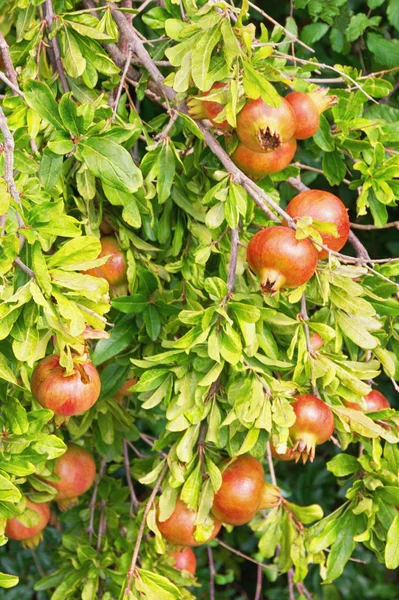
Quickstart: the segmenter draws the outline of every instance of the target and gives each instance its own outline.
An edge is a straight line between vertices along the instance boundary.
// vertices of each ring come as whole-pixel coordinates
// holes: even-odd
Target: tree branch
[[[228,550],[234,554],[240,557],[261,567],[266,569],[270,569],[274,571],[276,571],[276,569],[274,565],[268,565],[256,560],[251,557],[232,547],[227,544],[219,538],[215,538],[215,541],[217,541],[219,545],[220,545]]]
[[[237,227],[236,229],[231,229],[231,248],[229,268],[227,281],[228,291],[228,295],[231,295],[234,290],[235,286],[238,253],[239,235]]]
[[[215,600],[215,574],[216,574],[213,556],[212,548],[209,546],[207,546],[208,559],[209,565],[209,576],[210,574],[209,581],[209,600]]]
[[[138,512],[139,507],[139,503],[134,489],[133,482],[131,477],[130,468],[130,464],[128,450],[128,444],[126,439],[124,439],[123,442],[124,464],[126,477],[130,493],[131,502],[130,503],[130,516],[132,516],[133,512]]]
[[[132,56],[132,51],[129,49],[127,52],[125,65],[118,87],[116,97],[114,101],[113,112],[112,120],[114,120],[116,116],[119,102],[121,97],[122,92],[130,65],[131,60]]]
[[[3,135],[4,141],[4,175],[3,177],[7,185],[8,190],[13,199],[18,203],[22,213],[22,205],[19,193],[14,180],[14,150],[15,148],[14,139],[8,126],[7,119],[1,107],[0,108],[0,129]],[[24,227],[24,222],[21,215],[17,210],[17,218],[19,227]]]
[[[89,525],[87,531],[89,534],[89,542],[91,545],[94,532],[94,520],[96,504],[99,484],[106,471],[106,462],[104,458],[102,458],[99,472],[97,477],[95,483],[91,500],[89,505],[90,511],[90,516]]]
[[[293,586],[294,571],[293,569],[289,569],[288,573],[287,571],[288,586],[289,596],[289,600],[296,600],[295,596],[294,585]]]
[[[256,590],[254,600],[261,600],[262,596],[263,580],[263,571],[262,567],[258,564],[257,571],[257,579]]]
[[[310,360],[312,361],[313,350],[311,343],[309,327],[308,322],[309,319],[307,311],[306,298],[306,293],[304,292],[301,298],[301,308],[300,317],[303,322],[306,340],[307,350],[310,356]],[[313,366],[311,362],[311,379],[312,391],[314,396],[319,397],[319,394],[317,386],[313,380]]]
[[[12,88],[15,94],[19,93],[23,94],[20,92],[16,73],[10,56],[9,47],[2,33],[0,31],[0,51],[4,64],[5,69],[8,77],[10,81],[16,89]]]
[[[55,35],[50,41],[50,42],[54,56],[56,70],[58,71],[62,87],[65,93],[69,92],[69,86],[65,74],[61,58],[60,49],[57,36]],[[45,0],[46,12],[46,21],[49,34],[51,33],[54,19],[55,18],[53,9],[52,0]]]
[[[29,276],[29,277],[34,278],[35,275],[33,270],[31,269],[21,261],[19,257],[17,257],[16,259],[15,257],[14,264],[17,266]]]
[[[379,227],[373,224],[365,224],[351,223],[351,228],[355,229],[368,231],[373,230],[381,230],[395,227],[399,230],[399,221],[393,221],[395,222],[390,222],[383,226]]]
[[[270,441],[268,441],[266,447],[266,452],[270,475],[272,484],[276,486],[277,486],[277,482],[274,467],[271,449],[271,445]]]

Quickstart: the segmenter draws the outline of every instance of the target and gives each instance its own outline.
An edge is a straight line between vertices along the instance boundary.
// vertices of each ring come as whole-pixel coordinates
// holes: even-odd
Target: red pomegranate
[[[336,96],[328,96],[328,88],[318,88],[308,93],[300,92],[291,92],[286,96],[286,100],[290,105],[295,115],[296,121],[296,126],[294,136],[296,139],[303,140],[312,137],[317,131],[320,125],[320,114],[338,102]]]
[[[284,453],[278,453],[272,443],[271,445],[271,451],[273,458],[283,461],[288,461],[295,460],[300,457],[300,455],[297,457],[295,452],[294,452],[292,448],[288,447]]]
[[[180,570],[188,571],[191,575],[195,576],[197,564],[196,557],[193,551],[190,547],[187,547],[182,550],[178,552],[171,552],[170,554],[174,560],[174,568]]]
[[[130,395],[132,393],[131,388],[137,383],[137,379],[135,378],[129,378],[114,395],[115,400],[117,400],[117,402],[121,403],[125,397]]]
[[[189,509],[183,501],[179,499],[176,504],[174,511],[170,517],[166,521],[160,522],[158,518],[158,527],[163,537],[170,542],[178,546],[198,546],[206,542],[197,542],[194,536],[196,526],[195,523],[197,516],[197,512]],[[222,523],[215,518],[213,531],[206,541],[209,541],[217,535],[221,527]]]
[[[301,456],[304,463],[309,459],[313,462],[315,451],[315,446],[322,444],[330,438],[334,430],[334,419],[332,411],[326,403],[312,395],[307,394],[296,396],[295,401],[292,406],[296,415],[296,420],[289,430],[291,439],[294,444],[293,450],[296,455],[296,461]]]
[[[84,413],[96,402],[99,396],[101,384],[97,370],[89,360],[82,362],[75,361],[73,374],[65,377],[65,369],[59,365],[60,355],[49,355],[38,363],[33,373],[31,381],[31,390],[34,397],[41,406],[51,410],[59,417],[68,417]]]
[[[316,352],[323,346],[324,342],[322,337],[318,334],[314,332],[313,331],[310,335],[310,342],[311,352]]]
[[[5,534],[8,538],[19,541],[22,541],[24,546],[32,548],[39,544],[43,537],[42,532],[49,522],[50,516],[50,508],[48,503],[37,504],[27,500],[25,507],[39,514],[39,521],[31,527],[27,527],[21,523],[18,517],[15,517],[7,521],[5,530]]]
[[[378,412],[391,407],[388,400],[382,393],[377,390],[372,390],[369,394],[363,397],[364,402],[365,406],[364,407],[359,404],[350,402],[345,402],[345,405],[349,408],[361,411],[367,414],[368,413]]]
[[[293,229],[281,226],[271,226],[256,233],[250,241],[247,250],[247,260],[250,267],[259,277],[262,291],[266,293],[274,293],[283,288],[296,288],[307,282],[312,276],[316,270],[318,255],[317,251],[311,242],[307,239],[297,240]]]
[[[291,139],[283,143],[274,151],[267,153],[254,152],[241,143],[237,147],[231,156],[233,161],[244,173],[255,181],[260,179],[268,175],[282,171],[290,164],[296,152],[297,144],[295,138]]]
[[[289,103],[282,97],[280,106],[276,108],[265,104],[261,98],[255,100],[248,100],[244,107],[237,116],[237,125],[236,129],[238,137],[244,145],[254,152],[270,152],[277,149],[281,144],[291,139],[294,135],[296,124],[295,115]]]
[[[210,100],[208,102],[205,98],[210,95],[212,91],[228,87],[222,82],[218,82],[213,84],[210,90],[204,93],[202,97],[197,97],[191,98],[188,102],[190,116],[196,120],[203,119],[209,119],[213,125],[219,129],[227,130],[232,129],[227,120],[220,122],[215,121],[215,119],[224,108],[224,105],[219,102]]]
[[[110,286],[117,286],[125,282],[126,282],[127,272],[127,265],[124,253],[121,250],[118,242],[116,238],[112,236],[105,236],[101,238],[101,251],[98,258],[101,258],[110,255],[110,257],[106,263],[98,267],[86,271],[85,273],[92,276],[106,279]]]
[[[338,237],[328,233],[321,233],[323,244],[332,250],[339,251],[345,244],[348,238],[350,230],[350,223],[347,210],[345,206],[339,198],[333,194],[322,190],[309,190],[299,194],[292,199],[287,206],[286,211],[292,218],[296,218],[309,216],[315,221],[332,223],[336,225]],[[320,249],[319,254],[319,258],[324,258],[328,257],[328,253],[325,249]]]
[[[60,479],[58,482],[51,482],[51,485],[57,489],[58,493],[55,499],[60,509],[65,510],[78,503],[78,497],[82,495],[91,488],[94,482],[96,474],[96,466],[92,454],[80,446],[72,443],[68,443],[66,452],[56,460],[54,472]]]

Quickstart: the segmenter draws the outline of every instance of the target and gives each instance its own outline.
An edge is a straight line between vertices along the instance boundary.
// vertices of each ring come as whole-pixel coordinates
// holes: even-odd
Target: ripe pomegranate
[[[291,162],[296,152],[297,144],[295,138],[291,139],[281,144],[278,148],[271,152],[265,153],[254,152],[241,143],[236,148],[231,157],[234,163],[247,175],[255,181],[260,179],[267,175],[279,172],[286,168]]]
[[[350,223],[347,209],[340,199],[333,194],[322,190],[308,190],[297,195],[290,201],[285,211],[293,218],[309,216],[315,221],[332,223],[336,225],[338,237],[328,233],[321,233],[323,244],[332,250],[339,251],[345,244],[348,238],[350,230]],[[319,249],[319,258],[324,258],[328,257],[328,252],[323,249]]]
[[[327,96],[328,92],[328,88],[318,88],[308,93],[300,92],[291,92],[285,98],[292,108],[296,119],[296,126],[294,134],[295,139],[303,140],[312,137],[317,131],[320,125],[320,114],[338,102],[336,96]]]
[[[227,120],[220,122],[215,121],[215,119],[224,108],[224,105],[216,101],[208,101],[204,98],[209,95],[212,91],[223,88],[226,88],[226,84],[221,82],[213,84],[210,90],[204,93],[202,97],[191,98],[188,102],[190,116],[196,120],[203,119],[209,119],[213,125],[219,129],[226,130],[232,129]]]
[[[196,526],[195,521],[197,516],[197,512],[190,510],[180,498],[176,504],[174,511],[170,517],[166,521],[160,522],[158,518],[158,527],[163,537],[172,543],[178,546],[198,546],[205,542],[197,542],[194,536]],[[209,541],[217,535],[222,525],[220,521],[215,519],[212,533],[207,541]]]
[[[54,472],[60,479],[58,482],[51,482],[51,485],[57,489],[58,493],[55,499],[61,511],[63,511],[78,503],[78,497],[82,495],[92,487],[96,474],[96,465],[92,455],[85,449],[73,443],[68,443],[66,452],[56,460]]]
[[[120,249],[117,239],[112,236],[105,236],[101,238],[101,251],[98,257],[99,259],[110,254],[110,257],[106,263],[100,266],[86,271],[85,274],[106,279],[110,286],[117,286],[125,282],[126,282],[127,270],[127,265],[124,253]]]
[[[271,446],[271,450],[272,456],[276,459],[278,459],[284,461],[290,461],[296,459],[296,454],[293,450],[292,448],[288,447],[284,453],[278,453],[272,443]]]
[[[190,573],[194,576],[196,572],[197,563],[195,555],[193,551],[190,547],[186,547],[186,548],[178,552],[171,552],[170,554],[174,560],[174,568],[180,570],[188,571]]]
[[[271,226],[256,233],[250,241],[247,250],[247,260],[250,267],[259,277],[262,291],[266,293],[274,293],[283,288],[292,288],[299,287],[310,279],[316,270],[318,255],[317,251],[311,242],[307,239],[297,240],[293,229],[281,226]]]
[[[306,394],[297,396],[292,406],[296,415],[296,422],[291,426],[289,431],[291,439],[294,444],[293,450],[296,455],[296,461],[301,456],[304,463],[309,459],[313,462],[315,451],[315,446],[322,444],[330,438],[334,430],[334,419],[332,411],[326,403],[312,395]]]
[[[291,139],[294,135],[296,124],[295,115],[289,103],[282,97],[280,106],[276,108],[265,104],[261,98],[255,100],[248,100],[244,107],[237,116],[237,125],[236,129],[238,137],[244,145],[254,152],[270,152],[278,148],[283,143]]]
[[[314,332],[313,331],[310,335],[310,342],[311,352],[315,352],[321,348],[323,346],[324,342],[322,337],[318,334]]]
[[[382,393],[377,390],[372,390],[369,394],[363,397],[365,408],[359,404],[350,402],[345,402],[345,405],[349,408],[361,411],[367,414],[368,413],[378,412],[391,407],[388,400]]]
[[[24,526],[17,516],[7,521],[5,532],[6,536],[11,539],[24,542],[22,546],[32,548],[39,544],[43,537],[42,532],[49,522],[50,516],[50,508],[48,503],[37,504],[27,499],[26,508],[33,510],[39,515],[39,522],[31,527]]]
[[[99,375],[96,369],[90,361],[81,362],[75,361],[73,374],[65,377],[65,369],[59,365],[60,355],[49,355],[39,362],[33,373],[31,381],[31,390],[34,397],[42,407],[52,410],[57,417],[66,417],[81,414],[88,410],[98,400],[101,385]],[[57,419],[60,423],[63,419]]]
[[[129,391],[137,382],[137,378],[131,378],[127,380],[126,381],[122,386],[114,395],[115,400],[117,400],[117,402],[122,403],[122,402],[124,398],[132,393],[133,392]]]

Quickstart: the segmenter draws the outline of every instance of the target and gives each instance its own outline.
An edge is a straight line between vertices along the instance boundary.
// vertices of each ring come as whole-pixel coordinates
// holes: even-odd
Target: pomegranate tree
[[[5,530],[5,534],[8,538],[22,542],[25,547],[33,548],[39,544],[43,537],[42,532],[47,525],[50,519],[50,508],[48,503],[37,504],[27,499],[26,504],[26,508],[34,512],[38,515],[39,519],[37,523],[31,526],[24,525],[17,516],[7,521]]]
[[[166,520],[162,522],[158,520],[158,527],[163,537],[176,546],[198,546],[206,542],[199,542],[195,539],[194,534],[196,527],[197,512],[189,509],[187,505],[179,498],[171,516]],[[206,541],[209,541],[217,536],[222,524],[218,519],[214,519],[214,526],[211,534]]]
[[[270,152],[277,149],[283,143],[291,139],[294,135],[296,124],[295,114],[290,105],[284,98],[280,98],[280,103],[279,107],[272,107],[268,105],[260,98],[256,100],[248,100],[243,108],[237,116],[237,125],[236,129],[238,137],[245,146],[254,152]]]
[[[93,364],[88,360],[75,360],[73,374],[67,376],[64,368],[60,364],[60,356],[54,354],[48,356],[39,362],[33,373],[31,381],[31,390],[34,397],[41,406],[54,412],[59,421],[66,418],[86,412],[98,400],[101,385],[99,375]]]
[[[293,452],[296,453],[296,461],[301,455],[303,462],[307,462],[308,457],[312,463],[315,455],[315,447],[326,442],[332,436],[334,429],[334,419],[332,411],[327,404],[320,399],[312,395],[306,394],[296,396],[295,401],[292,405],[296,416],[296,421],[289,429],[290,437],[294,445]]]
[[[180,551],[172,552],[170,554],[174,561],[174,568],[181,570],[187,571],[194,576],[196,572],[197,562],[196,557],[193,551],[189,546]]]
[[[59,477],[59,481],[51,482],[51,485],[56,488],[58,492],[55,499],[60,509],[65,510],[78,503],[78,498],[92,487],[96,474],[96,465],[92,455],[86,450],[80,446],[72,443],[68,443],[66,452],[56,460],[55,465],[54,473]]]
[[[86,274],[106,279],[110,286],[118,286],[126,282],[127,274],[127,265],[125,256],[120,247],[117,239],[113,236],[105,236],[101,238],[101,251],[98,258],[101,258],[109,255],[108,261],[102,265],[86,271]]]
[[[341,250],[348,238],[350,230],[350,223],[347,209],[340,199],[335,195],[325,191],[312,189],[301,193],[295,196],[288,204],[286,211],[292,218],[296,218],[308,216],[314,220],[324,223],[331,223],[335,225],[337,236],[330,233],[321,233],[323,244],[332,250],[337,251]],[[319,258],[328,258],[328,251],[321,248],[319,248]]]
[[[243,172],[254,180],[258,180],[268,175],[279,172],[287,167],[291,162],[295,154],[297,146],[295,138],[289,140],[284,142],[273,151],[266,153],[254,152],[241,143],[237,147],[234,151],[231,157],[233,161]]]
[[[318,88],[308,93],[294,91],[288,94],[285,98],[292,108],[295,115],[296,123],[294,134],[295,139],[303,140],[313,136],[319,128],[320,124],[320,114],[338,102],[336,96],[328,96],[328,88]]]
[[[247,250],[247,260],[250,267],[259,277],[262,291],[266,293],[274,293],[283,288],[292,288],[299,287],[310,279],[316,270],[318,255],[317,251],[313,244],[307,239],[297,240],[293,229],[281,226],[272,226],[260,231],[251,238]]]

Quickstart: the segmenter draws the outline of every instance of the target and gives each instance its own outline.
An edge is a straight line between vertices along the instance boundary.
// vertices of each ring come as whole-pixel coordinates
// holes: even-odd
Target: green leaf
[[[46,454],[49,459],[55,459],[64,454],[67,448],[64,442],[58,437],[54,435],[48,434],[42,434],[37,442],[33,443],[33,448],[40,454]]]
[[[19,583],[19,577],[14,575],[7,574],[0,572],[0,587],[3,588],[8,589],[15,586]]]
[[[93,236],[82,236],[82,237],[69,240],[61,245],[59,249],[53,255],[48,258],[48,267],[50,268],[68,267],[68,270],[78,270],[80,265],[97,258],[101,251],[101,244],[99,239]]]
[[[337,323],[347,337],[361,348],[368,350],[376,348],[379,344],[379,342],[377,338],[373,336],[364,329],[363,323],[354,317],[349,316],[342,312],[337,312]]]
[[[202,32],[197,38],[197,43],[192,58],[192,64],[191,71],[193,80],[196,86],[202,91],[206,91],[207,74],[208,74],[210,63],[212,53],[221,36],[221,20],[210,29],[210,30]]]
[[[66,72],[73,78],[78,78],[84,73],[87,63],[81,51],[78,41],[70,29],[64,28],[60,36],[60,40],[64,50],[64,64]]]
[[[390,41],[378,33],[368,33],[367,38],[367,47],[374,56],[377,63],[388,68],[395,68],[399,63],[399,45],[396,40],[395,41]]]
[[[301,32],[300,39],[306,44],[311,46],[315,43],[319,41],[327,32],[329,30],[329,26],[325,23],[319,23],[312,23],[304,26]]]
[[[356,457],[346,454],[342,453],[335,456],[328,462],[326,464],[327,469],[333,473],[337,477],[343,477],[357,472],[360,466]]]
[[[92,358],[93,364],[97,366],[109,360],[127,348],[132,342],[134,340],[137,333],[137,327],[130,319],[125,317],[124,320],[119,322],[111,331],[111,335],[109,339],[103,339],[98,342],[93,353]]]
[[[63,156],[54,153],[48,148],[44,149],[40,169],[40,180],[43,186],[46,191],[50,191],[54,188],[57,183],[60,176],[61,167],[63,162]]]
[[[343,153],[339,150],[335,150],[332,152],[327,152],[323,155],[322,164],[323,172],[331,186],[338,185],[342,182],[345,177],[346,170],[345,163],[343,157]]]
[[[330,130],[330,125],[323,113],[320,117],[320,124],[319,128],[313,137],[316,144],[325,152],[330,152],[334,151],[335,147],[335,142]]]
[[[385,562],[388,569],[397,569],[399,566],[399,516],[397,513],[388,531],[387,538],[387,543],[385,549]]]
[[[50,89],[46,83],[37,81],[29,80],[25,87],[25,96],[27,104],[38,113],[41,118],[47,121],[57,129],[63,130],[64,126],[60,117],[57,102],[56,102]]]
[[[399,30],[399,5],[397,1],[398,0],[389,0],[388,4],[387,13],[388,19],[391,24],[398,32]]]
[[[10,428],[13,433],[18,435],[22,435],[27,432],[29,428],[29,424],[27,416],[27,412],[18,399],[9,397],[4,399],[2,411],[8,427]]]
[[[161,322],[159,312],[153,304],[149,304],[147,308],[143,312],[143,319],[145,323],[147,333],[151,339],[151,340],[155,341],[158,337],[160,333],[161,329]]]
[[[280,96],[273,86],[265,77],[252,67],[250,63],[244,61],[244,70],[243,83],[246,95],[250,98],[255,99],[261,98],[266,104],[272,107],[279,107],[281,102]]]
[[[176,166],[175,153],[171,146],[172,142],[165,140],[162,144],[160,154],[159,152],[158,159],[159,171],[157,179],[157,187],[158,199],[160,204],[164,203],[169,197],[174,179]]]
[[[8,362],[9,364],[9,362],[4,355],[0,353],[0,379],[2,379],[11,383],[15,385],[17,385],[17,381],[16,377],[13,372],[10,368]]]
[[[64,126],[67,131],[74,136],[78,136],[84,133],[85,129],[84,124],[84,120],[82,116],[78,116],[77,111],[77,107],[76,103],[72,99],[72,92],[63,95],[60,101],[59,106],[59,112]]]

